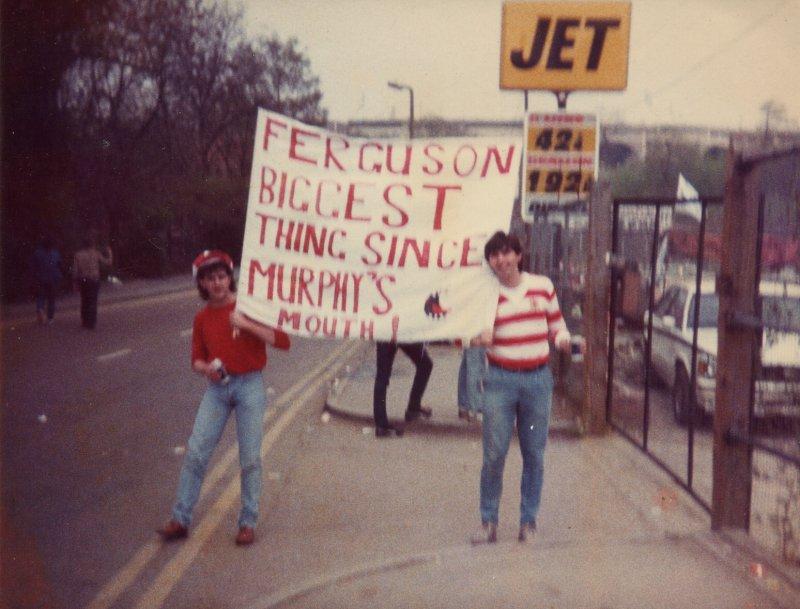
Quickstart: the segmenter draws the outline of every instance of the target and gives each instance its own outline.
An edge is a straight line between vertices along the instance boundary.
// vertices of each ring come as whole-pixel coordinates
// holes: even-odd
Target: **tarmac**
[[[530,544],[516,541],[521,462],[516,441],[509,447],[497,544],[471,547],[467,539],[478,524],[478,480],[481,463],[480,422],[467,423],[457,418],[456,383],[460,350],[443,344],[429,347],[435,366],[423,403],[433,408],[433,418],[408,424],[402,438],[375,439],[371,412],[375,349],[367,343],[333,385],[326,403],[314,417],[313,432],[296,456],[279,497],[269,497],[258,537],[269,547],[269,560],[258,566],[264,576],[264,586],[224,605],[256,609],[279,607],[316,608],[434,607],[463,609],[474,607],[573,609],[800,609],[800,585],[772,556],[748,542],[746,536],[711,532],[709,515],[641,452],[620,436],[582,437],[566,405],[556,397],[546,456],[544,492],[536,536]],[[190,275],[103,286],[99,307],[108,303],[194,289]],[[388,394],[390,419],[401,420],[414,370],[408,359],[398,351]],[[32,302],[2,308],[3,325],[35,321]],[[77,293],[59,299],[56,314],[74,314],[78,307]]]
[[[98,307],[100,311],[104,305],[125,301],[156,296],[184,291],[195,293],[196,289],[191,273],[161,278],[127,280],[119,282],[103,281],[99,292]],[[0,316],[3,326],[35,321],[35,302],[33,298],[28,301],[0,305]],[[68,292],[60,294],[56,301],[56,316],[67,314],[72,315],[80,310],[80,295],[76,289]]]

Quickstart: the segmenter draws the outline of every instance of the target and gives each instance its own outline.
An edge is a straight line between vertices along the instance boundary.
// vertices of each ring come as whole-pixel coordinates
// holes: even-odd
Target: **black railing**
[[[730,442],[740,443],[768,453],[784,461],[794,464],[795,466],[800,467],[800,456],[790,454],[756,438],[751,434],[743,434],[734,430],[729,430],[725,438]]]

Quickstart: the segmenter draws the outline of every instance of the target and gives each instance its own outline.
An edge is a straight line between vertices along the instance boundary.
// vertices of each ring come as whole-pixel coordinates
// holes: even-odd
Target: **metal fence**
[[[607,375],[597,375],[595,386],[606,380],[605,422],[642,449],[710,513],[712,528],[745,528],[753,539],[796,567],[800,567],[800,148],[752,156],[730,151],[724,199],[703,197],[696,201],[637,198],[612,200],[608,193],[592,226],[606,226],[606,237],[599,228],[586,230],[586,208],[538,209],[531,227],[530,267],[553,278],[572,331],[580,332],[586,314],[592,328],[603,322],[597,311],[584,309],[586,251],[594,258],[610,248],[611,289],[602,311],[608,310],[608,340],[598,340],[596,349],[607,350]],[[597,420],[593,404],[584,413],[584,422]],[[605,292],[589,289],[593,303]],[[604,272],[592,262],[592,278]],[[582,387],[577,377],[564,387]]]
[[[548,207],[544,205],[535,207],[533,222],[528,229],[529,253],[526,266],[534,272],[548,276],[553,281],[563,315],[572,335],[583,335],[584,296],[586,277],[587,239],[588,221],[586,200]],[[555,352],[551,358],[551,364],[554,374],[556,391],[554,396],[553,417],[567,423],[576,421],[584,399],[583,388],[583,364],[572,364],[569,358]]]
[[[788,150],[738,157],[735,170],[742,177],[742,188],[758,206],[757,221],[752,229],[746,224],[743,229],[756,231],[753,250],[748,253],[756,260],[754,283],[757,287],[750,315],[735,310],[728,321],[731,326],[751,328],[756,331],[756,352],[752,358],[752,380],[746,417],[734,417],[726,435],[728,440],[749,449],[751,462],[749,516],[748,522],[751,536],[763,545],[770,547],[787,562],[800,566],[800,147]]]
[[[534,220],[530,229],[530,237],[532,245],[529,267],[535,272],[547,275],[554,283],[562,311],[572,333],[582,332],[582,310],[585,281],[586,242],[588,225],[586,201],[579,201],[571,204],[564,204],[550,208],[539,206],[534,213]]]

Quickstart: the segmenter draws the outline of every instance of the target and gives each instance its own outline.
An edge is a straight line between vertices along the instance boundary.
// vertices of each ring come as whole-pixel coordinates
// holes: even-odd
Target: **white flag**
[[[675,207],[675,213],[680,214],[688,215],[700,222],[701,218],[701,205],[699,201],[699,195],[697,191],[684,177],[680,172],[679,174],[676,198],[679,202]],[[685,200],[685,204],[680,202]]]

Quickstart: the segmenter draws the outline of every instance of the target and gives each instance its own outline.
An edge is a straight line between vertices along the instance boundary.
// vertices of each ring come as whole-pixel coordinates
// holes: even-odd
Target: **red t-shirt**
[[[192,342],[191,361],[201,360],[209,362],[216,358],[220,358],[229,374],[242,374],[263,369],[267,361],[265,342],[247,331],[240,331],[237,338],[233,338],[233,330],[229,318],[235,306],[235,301],[221,307],[212,307],[208,305],[198,312],[194,320]],[[274,330],[276,335],[275,347],[284,350],[289,348],[290,342],[287,334],[279,330]]]

